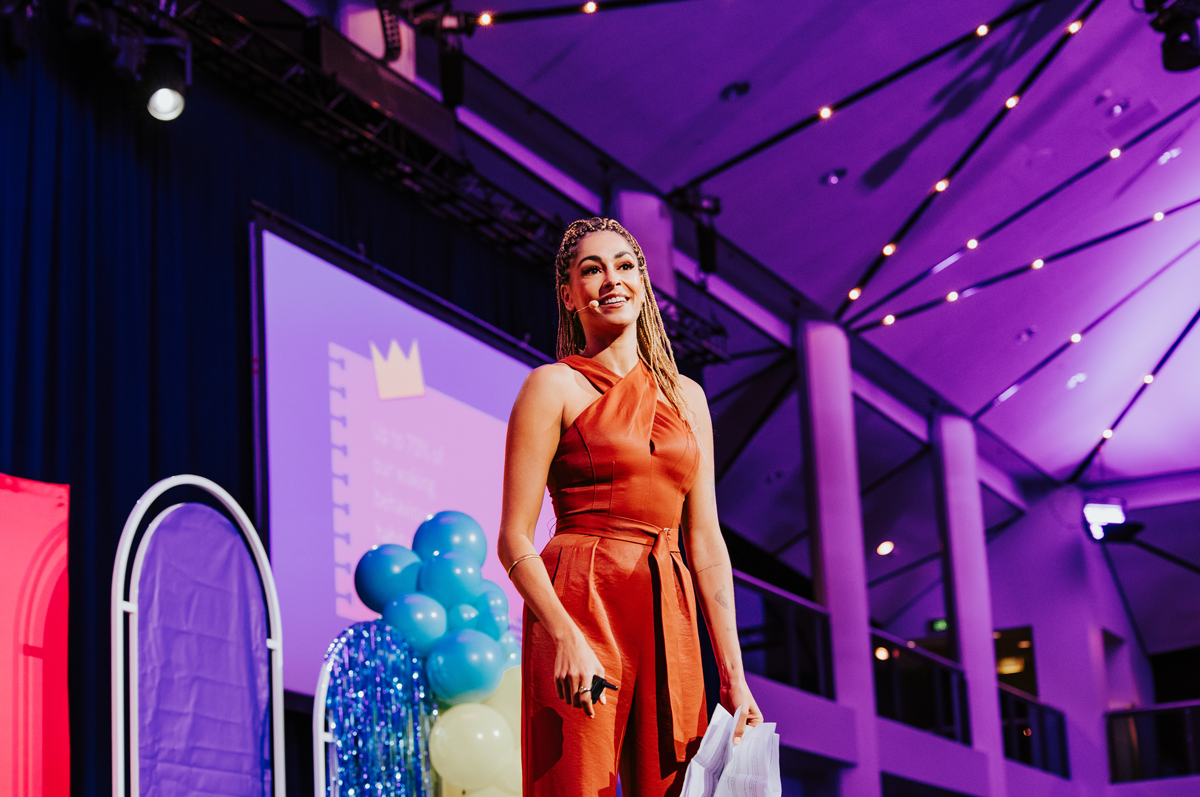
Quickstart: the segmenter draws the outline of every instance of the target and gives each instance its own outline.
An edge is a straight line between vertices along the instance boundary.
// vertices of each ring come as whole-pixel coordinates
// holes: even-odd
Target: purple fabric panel
[[[266,611],[257,570],[237,529],[221,513],[201,504],[184,504],[165,517],[149,544],[140,581],[139,612],[139,713],[141,794],[154,796],[213,795],[268,797],[271,789],[270,750],[270,679]]]

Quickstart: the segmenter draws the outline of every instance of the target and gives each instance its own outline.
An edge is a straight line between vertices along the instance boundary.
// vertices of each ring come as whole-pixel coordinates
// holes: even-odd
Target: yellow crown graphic
[[[409,353],[406,357],[396,340],[392,338],[386,359],[381,353],[374,343],[369,343],[375,372],[379,399],[389,399],[422,396],[425,390],[417,340],[413,340]]]

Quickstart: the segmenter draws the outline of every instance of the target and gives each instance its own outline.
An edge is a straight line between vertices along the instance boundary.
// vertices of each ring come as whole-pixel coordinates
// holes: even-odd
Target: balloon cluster
[[[488,549],[483,530],[475,520],[461,512],[445,511],[430,517],[417,528],[411,550],[395,544],[376,545],[361,557],[355,571],[355,588],[361,600],[406,640],[413,653],[424,659],[428,684],[439,703],[451,707],[441,712],[429,738],[432,765],[447,783],[447,792],[470,793],[483,796],[521,793],[520,758],[518,751],[520,693],[519,644],[509,628],[507,596],[498,584],[481,578],[481,569]]]

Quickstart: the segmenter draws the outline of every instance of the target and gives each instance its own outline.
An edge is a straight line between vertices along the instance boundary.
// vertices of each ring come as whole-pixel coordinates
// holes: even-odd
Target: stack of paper
[[[718,704],[699,749],[686,770],[681,797],[781,797],[782,792],[779,765],[779,736],[775,731],[775,723],[763,723],[757,726],[747,726],[740,744],[734,746],[732,738],[742,707],[732,716]]]

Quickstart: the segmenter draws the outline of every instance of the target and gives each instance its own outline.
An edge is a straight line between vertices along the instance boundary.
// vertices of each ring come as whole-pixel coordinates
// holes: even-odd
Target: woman
[[[615,795],[618,769],[624,795],[648,797],[679,793],[684,769],[706,727],[706,712],[693,587],[697,589],[719,667],[721,704],[732,713],[740,705],[748,723],[763,721],[745,680],[736,630],[731,566],[717,520],[710,417],[702,388],[677,372],[638,243],[616,221],[595,218],[570,225],[556,258],[560,362],[533,370],[518,395],[509,423],[498,555],[524,599],[522,763],[525,796]],[[557,519],[555,535],[539,556],[532,541],[545,487],[549,486]],[[594,705],[588,691],[595,675],[617,685]],[[681,538],[692,573],[683,565]]]

